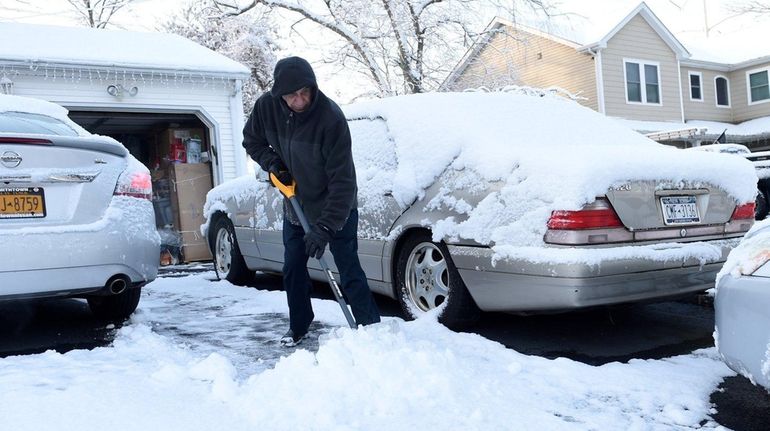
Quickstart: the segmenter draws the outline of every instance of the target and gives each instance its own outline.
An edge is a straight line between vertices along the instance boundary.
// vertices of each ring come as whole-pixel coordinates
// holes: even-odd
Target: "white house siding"
[[[731,101],[734,119],[736,123],[745,121],[761,117],[770,116],[770,102],[761,103],[749,105],[747,86],[747,72],[759,69],[770,69],[770,62],[767,62],[735,70],[730,73],[730,81]]]
[[[679,90],[679,68],[675,54],[670,48],[643,18],[638,15],[632,19],[609,40],[606,47],[602,52],[602,66],[605,97],[605,115],[636,120],[659,121],[681,121],[681,108]],[[626,102],[626,88],[624,72],[624,58],[650,61],[659,63],[661,97],[662,105],[630,104]]]
[[[732,122],[733,120],[734,93],[734,78],[727,72],[721,72],[682,65],[681,70],[682,96],[684,103],[685,120],[703,120],[725,122]],[[716,95],[715,78],[719,76],[729,79],[729,89],[730,103],[731,107],[717,107],[716,102]],[[689,76],[690,72],[700,73],[702,81],[701,87],[702,95],[702,101],[691,101],[690,84]]]
[[[452,91],[484,86],[493,88],[511,84],[538,87],[558,86],[582,98],[579,103],[598,111],[594,63],[591,56],[577,52],[575,48],[544,37],[513,29],[509,27],[503,27],[508,32],[494,35],[449,87]]]
[[[76,72],[73,78],[71,70],[65,74],[62,69],[56,79],[50,74],[46,76],[13,75],[13,94],[43,99],[60,104],[71,109],[96,108],[106,110],[131,110],[145,112],[177,112],[192,113],[203,112],[206,118],[200,118],[218,137],[217,148],[218,164],[213,176],[216,184],[238,176],[237,161],[235,151],[242,151],[241,142],[234,142],[230,104],[233,82],[220,79],[207,79],[205,85],[199,78],[192,83],[175,78],[151,81],[149,76],[144,79],[132,80],[130,71],[128,81],[90,78]],[[125,96],[119,99],[109,95],[106,90],[108,85],[118,83],[128,87],[137,86],[139,90],[135,97]]]

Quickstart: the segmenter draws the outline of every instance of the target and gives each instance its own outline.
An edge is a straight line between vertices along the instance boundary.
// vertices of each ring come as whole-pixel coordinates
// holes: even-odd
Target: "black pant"
[[[353,208],[343,229],[337,232],[330,243],[330,249],[340,275],[341,287],[357,323],[362,325],[380,322],[379,312],[367,282],[365,273],[361,267],[357,254],[358,246],[357,238],[358,210]],[[305,334],[314,317],[310,299],[311,283],[307,268],[309,256],[305,253],[304,232],[303,228],[292,224],[284,216],[283,229],[283,242],[285,247],[283,273],[283,285],[287,295],[289,309],[290,327],[296,336]]]

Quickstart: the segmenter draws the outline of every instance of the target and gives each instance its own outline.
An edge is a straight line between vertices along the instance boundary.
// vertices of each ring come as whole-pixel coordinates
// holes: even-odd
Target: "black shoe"
[[[293,331],[290,328],[285,335],[280,339],[281,346],[286,347],[293,347],[301,343],[304,338],[305,338],[306,334],[299,335],[295,335]]]

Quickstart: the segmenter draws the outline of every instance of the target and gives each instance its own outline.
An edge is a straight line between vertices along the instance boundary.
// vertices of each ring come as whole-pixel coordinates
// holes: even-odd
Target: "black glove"
[[[286,167],[282,162],[278,161],[270,165],[268,172],[269,174],[273,174],[281,183],[287,186],[293,184],[293,178]],[[275,187],[278,186],[273,182],[272,175],[270,178],[271,185]]]
[[[305,234],[304,238],[306,250],[306,254],[311,257],[315,257],[316,259],[320,259],[324,252],[326,245],[330,242],[334,235],[331,229],[321,224],[312,225],[310,232]]]

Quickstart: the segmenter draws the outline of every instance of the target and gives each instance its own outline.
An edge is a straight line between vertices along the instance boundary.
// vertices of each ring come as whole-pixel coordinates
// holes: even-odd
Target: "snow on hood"
[[[91,136],[91,134],[69,118],[67,109],[57,104],[42,100],[33,98],[19,96],[5,95],[0,95],[0,112],[21,112],[45,115],[61,121],[66,124],[74,130],[81,136]]]
[[[502,187],[486,196],[474,208],[462,210],[469,217],[460,223],[448,218],[439,225],[433,225],[434,237],[456,237],[521,246],[541,246],[548,218],[552,210],[576,210],[604,194],[610,188],[630,181],[659,180],[680,188],[689,183],[708,183],[720,187],[741,203],[754,201],[757,177],[751,163],[740,158],[699,152],[687,152],[657,143],[622,125],[573,101],[554,95],[533,96],[520,89],[506,92],[433,93],[395,97],[376,101],[358,103],[344,108],[348,118],[381,118],[386,119],[398,162],[392,181],[393,195],[403,206],[422,196],[425,190],[450,166],[457,170],[468,169],[485,181],[502,181]],[[461,183],[445,184],[450,191],[462,187]]]

